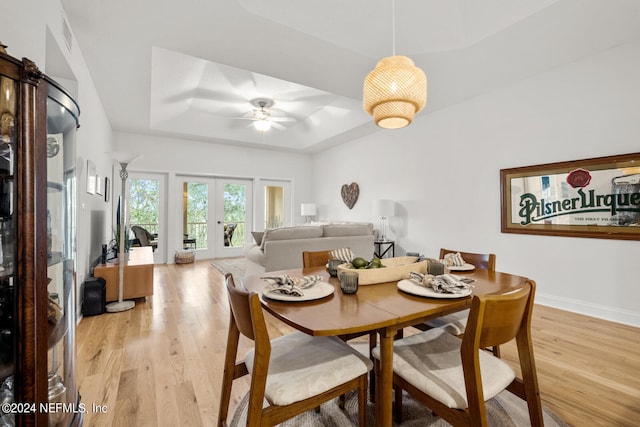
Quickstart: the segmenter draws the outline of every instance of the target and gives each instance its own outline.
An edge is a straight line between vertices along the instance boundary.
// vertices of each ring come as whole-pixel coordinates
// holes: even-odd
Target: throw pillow
[[[336,259],[345,260],[343,261],[351,262],[355,257],[355,255],[350,248],[339,248],[341,249],[337,249],[330,251],[330,254],[331,258]]]
[[[255,243],[259,246],[261,245],[264,233],[265,232],[261,232],[253,231],[251,233],[254,239]]]

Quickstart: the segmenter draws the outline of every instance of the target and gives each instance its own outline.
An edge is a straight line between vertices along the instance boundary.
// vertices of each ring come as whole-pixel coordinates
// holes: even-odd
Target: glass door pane
[[[128,206],[129,214],[129,223],[132,231],[133,245],[150,246],[154,249],[154,261],[160,263],[165,262],[166,233],[163,224],[163,209],[162,205],[164,181],[164,176],[155,174],[131,173],[130,177],[129,202]]]
[[[16,198],[15,181],[16,158],[15,153],[17,141],[16,111],[18,107],[16,94],[18,93],[16,81],[8,77],[0,75],[0,216],[0,393],[13,399],[13,391],[17,334],[16,324],[17,320],[17,313],[16,288],[14,280],[17,240],[14,213],[14,207]]]
[[[74,333],[76,300],[75,296],[76,282],[76,178],[75,174],[76,162],[75,141],[77,121],[70,111],[62,107],[66,95],[51,86],[47,103],[47,275],[48,307],[47,316],[48,338],[48,393],[50,401],[59,402],[66,405],[76,404],[77,397],[74,373],[75,342]],[[70,425],[73,414],[49,414],[49,425]]]
[[[223,257],[238,256],[242,255],[242,249],[247,239],[247,223],[251,224],[251,181],[245,180],[217,179],[217,199],[222,198],[221,209],[217,221],[222,238],[218,238],[216,246],[217,248],[216,257]]]
[[[201,249],[205,250],[208,249],[209,231],[208,223],[209,219],[209,184],[202,182],[185,182],[183,185],[183,222],[182,226],[183,234],[183,243],[186,248]]]

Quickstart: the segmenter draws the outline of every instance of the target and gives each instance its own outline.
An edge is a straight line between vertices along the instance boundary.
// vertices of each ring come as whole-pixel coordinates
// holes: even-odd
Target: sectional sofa
[[[246,269],[246,274],[258,274],[271,271],[302,267],[302,251],[328,250],[346,247],[350,248],[356,256],[371,259],[373,255],[375,237],[372,223],[327,223],[269,229],[263,232],[253,232],[255,242],[245,245],[243,252],[247,260]]]

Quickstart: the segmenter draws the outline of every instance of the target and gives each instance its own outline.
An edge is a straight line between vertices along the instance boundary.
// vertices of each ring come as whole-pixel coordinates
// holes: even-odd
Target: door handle
[[[217,224],[221,224],[223,222],[221,221],[217,221]]]

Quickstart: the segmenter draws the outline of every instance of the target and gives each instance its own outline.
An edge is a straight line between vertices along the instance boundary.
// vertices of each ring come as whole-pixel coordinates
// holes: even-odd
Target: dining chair
[[[402,390],[406,390],[413,398],[427,406],[436,414],[454,426],[487,426],[485,403],[506,389],[527,401],[531,426],[543,426],[542,411],[531,339],[531,319],[535,290],[535,281],[527,280],[524,286],[500,295],[477,295],[473,297],[466,330],[462,339],[437,328],[421,332],[394,342],[393,365],[393,379],[395,399],[394,410],[397,422],[402,419]],[[481,349],[506,343],[516,338],[522,379],[518,378],[511,366],[499,358]],[[379,372],[380,350],[377,346],[373,353],[376,360],[376,376]]]
[[[247,414],[247,425],[269,426],[278,424],[294,416],[317,407],[321,404],[354,389],[358,389],[359,426],[367,426],[367,394],[368,374],[373,365],[370,360],[336,337],[318,337],[296,332],[270,340],[258,294],[237,288],[231,274],[227,272],[225,279],[231,311],[228,334],[218,420],[218,427],[227,426],[227,418],[233,380],[247,375],[251,376]],[[254,346],[240,362],[236,362],[240,334],[254,342]]]
[[[437,318],[415,326],[417,329],[426,330],[438,327],[443,329],[452,334],[458,336],[463,336],[466,327],[469,310],[464,310],[459,312],[454,313]],[[440,250],[439,259],[443,259],[446,254],[459,252],[464,261],[473,265],[479,269],[484,269],[490,271],[495,271],[496,259],[496,254],[488,254],[464,252],[442,248]],[[495,356],[500,357],[500,350],[498,345],[491,349]]]
[[[303,268],[320,267],[326,265],[331,257],[332,250],[324,250],[322,251],[303,251]],[[339,338],[346,342],[352,339],[360,337],[364,335],[369,335],[369,356],[371,360],[373,355],[371,353],[373,349],[377,344],[377,332],[367,332],[365,333],[359,333],[340,335]],[[372,401],[374,396],[373,393],[375,385],[375,379],[372,374],[371,377],[370,385]]]
[[[303,268],[320,267],[326,265],[331,257],[331,250],[325,250],[321,251],[302,251],[303,263]]]

